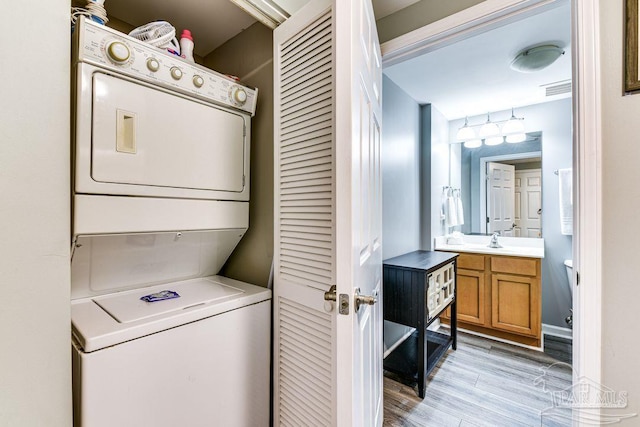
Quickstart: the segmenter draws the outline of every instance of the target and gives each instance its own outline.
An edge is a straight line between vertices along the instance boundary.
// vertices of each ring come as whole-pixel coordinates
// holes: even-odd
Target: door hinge
[[[488,217],[486,217],[486,222],[487,224],[490,223],[490,218]]]
[[[580,276],[579,272],[576,271],[576,285],[577,287],[580,283]]]

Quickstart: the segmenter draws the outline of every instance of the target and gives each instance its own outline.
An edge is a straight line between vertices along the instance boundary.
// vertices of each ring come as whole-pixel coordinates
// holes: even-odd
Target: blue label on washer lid
[[[180,296],[177,292],[169,290],[164,290],[159,292],[143,296],[140,299],[146,302],[154,302],[166,300],[170,299],[179,298]]]

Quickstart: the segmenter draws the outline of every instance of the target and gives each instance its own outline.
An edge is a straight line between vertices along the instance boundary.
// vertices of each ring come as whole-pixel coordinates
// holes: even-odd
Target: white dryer
[[[216,275],[248,228],[250,122],[256,106],[257,90],[243,86],[228,77],[164,53],[116,31],[82,19],[76,27],[73,46],[74,96],[72,263],[71,305],[73,368],[74,418],[75,426],[269,426],[270,318],[271,290]]]

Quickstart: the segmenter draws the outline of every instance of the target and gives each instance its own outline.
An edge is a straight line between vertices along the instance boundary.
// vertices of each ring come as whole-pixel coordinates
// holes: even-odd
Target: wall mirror
[[[498,231],[502,236],[543,238],[542,209],[542,177],[543,173],[542,154],[542,132],[527,133],[527,141],[516,144],[505,143],[495,146],[486,146],[470,149],[462,147],[461,156],[461,183],[463,203],[465,207],[465,225],[461,230],[466,234],[490,234]]]

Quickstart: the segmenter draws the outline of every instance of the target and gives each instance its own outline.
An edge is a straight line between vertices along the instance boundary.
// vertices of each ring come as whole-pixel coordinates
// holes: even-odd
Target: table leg
[[[457,349],[457,301],[455,298],[454,301],[451,305],[451,325],[452,349],[455,350]]]
[[[418,376],[417,380],[418,390],[418,395],[421,399],[425,397],[425,381],[426,383],[425,371],[427,367],[427,361],[428,355],[426,349],[427,349],[426,334],[426,329],[422,322],[419,322],[418,329],[418,361]]]

